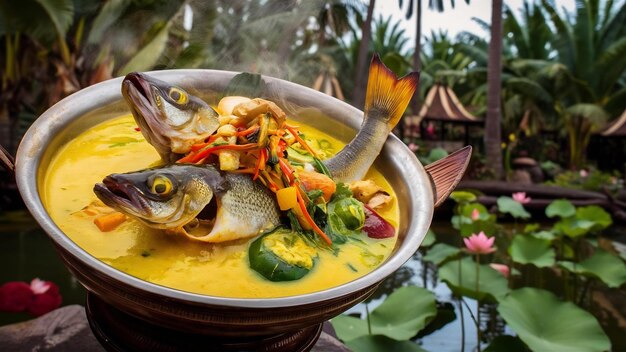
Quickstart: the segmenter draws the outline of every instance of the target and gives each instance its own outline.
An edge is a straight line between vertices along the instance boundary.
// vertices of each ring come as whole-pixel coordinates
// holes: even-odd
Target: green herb
[[[349,263],[346,263],[346,264],[350,270],[351,269],[354,273],[355,271],[355,273],[359,271],[354,267],[354,266]]]

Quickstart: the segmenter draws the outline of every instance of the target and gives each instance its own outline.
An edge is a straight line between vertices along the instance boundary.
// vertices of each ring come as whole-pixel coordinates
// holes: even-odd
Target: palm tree
[[[489,55],[487,79],[488,83],[487,94],[487,113],[485,121],[485,132],[484,137],[486,157],[487,164],[493,168],[494,176],[498,179],[502,178],[503,171],[501,147],[501,69],[502,41],[502,0],[492,0],[491,32],[489,48]]]
[[[570,142],[570,168],[579,168],[583,165],[586,147],[591,133],[601,127],[607,115],[607,110],[615,115],[623,111],[626,94],[626,84],[624,80],[626,73],[626,6],[618,2],[608,1],[601,8],[599,0],[576,0],[576,14],[560,14],[552,1],[542,0],[543,8],[550,17],[550,24],[555,33],[552,44],[557,53],[556,57],[564,73],[554,78],[560,80],[559,89],[554,92],[556,100],[555,109],[561,117]]]
[[[413,56],[413,70],[418,72],[421,68],[421,42],[422,32],[421,28],[422,8],[422,0],[408,0],[408,4],[406,12],[406,19],[409,20],[415,13],[416,25],[415,48]],[[419,109],[420,99],[419,92],[421,91],[420,86],[420,82],[418,82],[416,91],[419,93],[413,97],[411,105],[413,112],[416,113]],[[435,9],[439,12],[444,12],[444,0],[429,0],[429,9]],[[404,0],[398,0],[399,7],[403,8]],[[455,0],[450,0],[451,7],[454,8],[455,4]],[[471,0],[465,0],[468,5]],[[412,11],[415,7],[415,12]]]
[[[367,62],[371,35],[371,31],[373,16],[373,10],[375,6],[375,0],[370,0],[367,12],[366,18],[361,27],[361,39],[357,59],[355,83],[355,88],[353,98],[353,105],[360,108],[364,105],[367,80]]]

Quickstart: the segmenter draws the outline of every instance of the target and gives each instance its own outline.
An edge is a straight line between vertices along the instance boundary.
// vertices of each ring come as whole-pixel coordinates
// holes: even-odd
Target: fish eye
[[[176,103],[180,105],[182,105],[186,103],[188,99],[187,95],[185,92],[178,88],[174,87],[171,87],[169,93],[169,98]]]
[[[155,194],[164,196],[169,194],[172,190],[173,187],[170,179],[164,176],[157,175],[152,179],[152,183],[150,186],[151,192]]]

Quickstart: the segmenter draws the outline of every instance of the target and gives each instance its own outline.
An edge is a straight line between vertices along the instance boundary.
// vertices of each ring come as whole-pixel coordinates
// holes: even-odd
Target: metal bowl
[[[377,268],[365,276],[339,286],[311,293],[280,298],[247,299],[210,296],[186,292],[144,281],[111,267],[86,252],[61,231],[48,214],[42,203],[43,186],[40,181],[48,168],[51,158],[61,146],[87,129],[105,120],[129,113],[120,92],[122,78],[116,78],[84,89],[64,99],[46,111],[29,129],[19,147],[16,158],[16,179],[21,194],[29,210],[53,241],[64,263],[88,291],[106,303],[142,320],[169,329],[207,335],[241,337],[266,336],[299,330],[316,325],[339,314],[368,297],[384,279],[395,271],[413,255],[425,236],[431,221],[435,202],[431,177],[413,154],[399,139],[391,134],[376,162],[376,167],[383,172],[397,194],[400,212],[399,238],[391,256]],[[314,90],[289,82],[269,77],[262,77],[266,84],[263,96],[278,103],[290,116],[301,119],[327,133],[345,140],[351,140],[361,124],[363,113],[348,104]],[[168,70],[148,73],[157,78],[180,86],[211,101],[219,98],[236,72],[208,70]]]

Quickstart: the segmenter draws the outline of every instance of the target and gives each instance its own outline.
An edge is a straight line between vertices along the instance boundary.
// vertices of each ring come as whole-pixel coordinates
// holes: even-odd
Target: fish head
[[[189,153],[192,144],[202,142],[219,128],[218,113],[204,101],[181,88],[142,73],[133,72],[128,74],[122,82],[122,94],[130,108],[136,122],[145,138],[158,152],[165,161],[173,161],[181,154]]]
[[[121,174],[112,174],[105,177],[102,182],[94,185],[94,192],[100,200],[109,206],[130,216],[138,219],[150,227],[161,229],[174,229],[179,228],[193,221],[215,196],[219,196],[228,190],[228,183],[218,170],[211,166],[200,166],[180,164]]]

